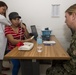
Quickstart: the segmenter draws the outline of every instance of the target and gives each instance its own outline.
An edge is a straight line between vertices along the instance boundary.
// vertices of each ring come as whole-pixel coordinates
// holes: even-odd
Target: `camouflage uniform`
[[[67,61],[63,60],[65,61],[60,61],[62,60],[59,61],[55,60],[57,61],[53,61],[53,63],[52,67],[49,67],[46,71],[46,75],[76,75],[76,32],[74,32],[74,35],[73,33],[72,38],[70,46],[68,50],[67,51],[68,53],[71,57],[71,59]]]

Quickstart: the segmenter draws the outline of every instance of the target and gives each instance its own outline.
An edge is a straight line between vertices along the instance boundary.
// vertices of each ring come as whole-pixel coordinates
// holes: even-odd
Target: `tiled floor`
[[[8,71],[3,71],[3,73],[6,73],[8,75],[13,75],[11,74],[12,68],[12,63],[9,63],[9,61],[3,61],[3,65],[7,67],[10,67],[10,70]],[[45,74],[46,70],[46,69],[51,65],[40,65],[40,75],[47,75]],[[20,70],[18,75],[21,75],[21,70]]]

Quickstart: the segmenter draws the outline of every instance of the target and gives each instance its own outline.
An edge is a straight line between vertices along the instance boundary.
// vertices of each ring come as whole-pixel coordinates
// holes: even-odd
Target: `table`
[[[18,47],[16,47],[11,51],[7,54],[6,54],[4,58],[7,59],[12,59],[10,58],[19,59],[21,63],[21,65],[22,75],[40,75],[39,68],[39,62],[35,61],[32,62],[32,60],[39,60],[37,59],[42,60],[46,60],[44,59],[49,60],[47,59],[54,60],[70,60],[70,56],[68,54],[64,49],[60,43],[54,35],[53,34],[50,38],[50,40],[52,40],[56,42],[56,44],[54,45],[49,46],[42,44],[42,47],[43,51],[41,53],[37,52],[37,42],[34,40],[33,39],[34,47],[33,46],[32,50],[28,51],[20,51],[19,52]]]

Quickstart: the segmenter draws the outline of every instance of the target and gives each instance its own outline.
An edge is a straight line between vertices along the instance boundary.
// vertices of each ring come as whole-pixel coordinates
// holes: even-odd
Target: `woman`
[[[6,5],[7,4],[2,1],[0,1],[0,75],[5,75],[7,74],[2,74],[2,62],[4,55],[6,46],[7,40],[5,37],[4,33],[5,25],[10,25],[10,24],[5,17],[6,15],[6,11],[8,8],[8,6]],[[5,69],[7,69],[6,67]]]
[[[65,11],[65,22],[67,26],[71,29],[73,30],[71,31],[73,31],[71,40],[70,45],[67,51],[71,58],[69,59],[71,60],[64,61],[66,60],[61,61],[57,62],[59,61],[53,61],[52,66],[53,67],[48,68],[46,71],[46,75],[76,75],[76,4],[72,5]]]
[[[29,38],[29,34],[27,33],[26,28],[20,21],[20,17],[21,18],[17,12],[12,12],[9,14],[9,18],[11,22],[11,26],[7,26],[5,29],[5,34],[8,40],[8,50],[9,48],[8,52],[11,51],[15,46],[16,48],[17,43],[22,42],[33,41],[31,40],[33,39]],[[15,59],[11,59],[12,65],[13,63],[12,75],[18,75],[19,67],[20,69],[20,64],[19,60]],[[24,39],[25,37],[25,35],[27,39],[26,40]]]

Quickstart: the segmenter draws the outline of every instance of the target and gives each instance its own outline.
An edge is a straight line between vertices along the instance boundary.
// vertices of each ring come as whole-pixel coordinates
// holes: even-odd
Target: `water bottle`
[[[37,50],[38,52],[42,52],[42,37],[39,35],[37,38]]]

